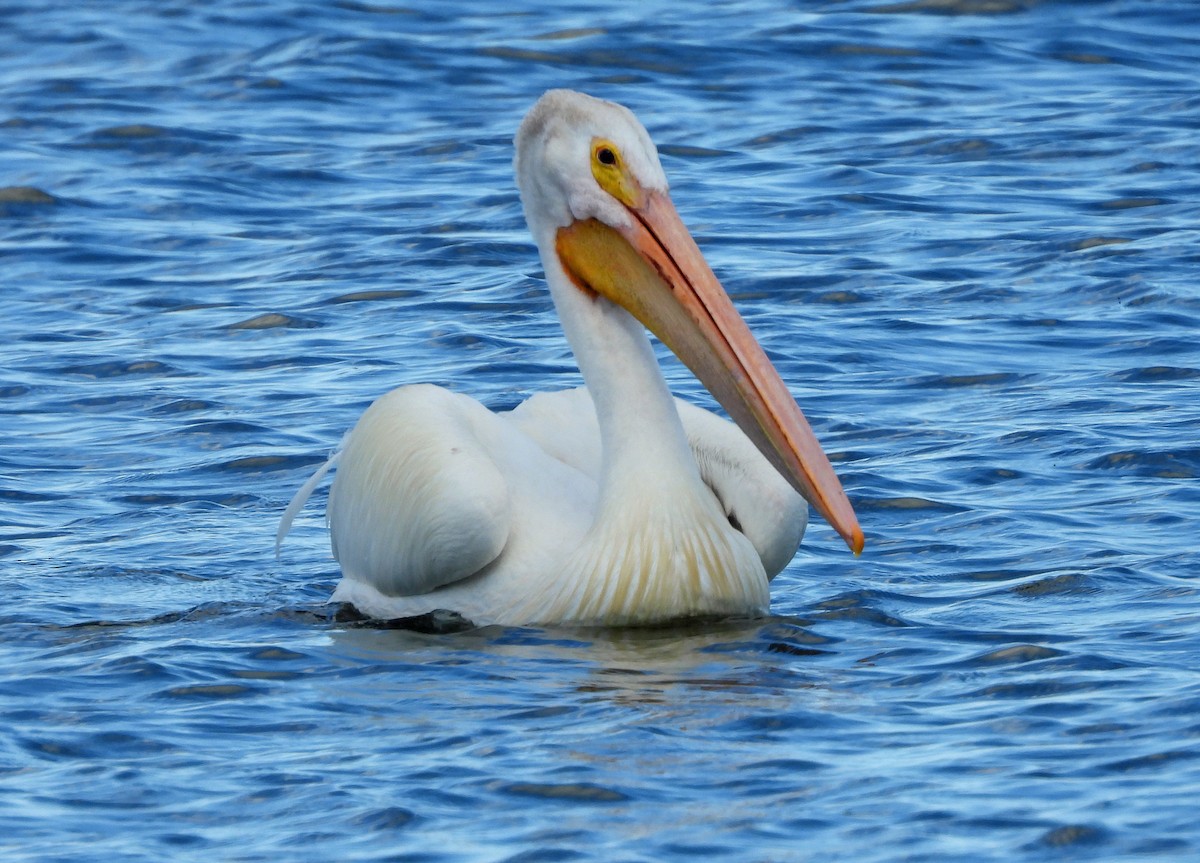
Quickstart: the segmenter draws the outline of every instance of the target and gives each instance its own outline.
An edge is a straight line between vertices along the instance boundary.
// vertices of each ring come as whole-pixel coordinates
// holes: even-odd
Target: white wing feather
[[[385,596],[419,595],[473,575],[499,556],[508,538],[512,512],[506,482],[477,435],[478,414],[492,415],[475,400],[434,386],[420,385],[395,389],[373,403],[352,431],[341,454],[328,508],[334,552],[347,578],[370,584]]]

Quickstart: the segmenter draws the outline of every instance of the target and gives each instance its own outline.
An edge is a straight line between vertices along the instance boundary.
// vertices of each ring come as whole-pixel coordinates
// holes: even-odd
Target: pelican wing
[[[676,398],[676,405],[702,478],[717,497],[734,527],[744,533],[756,549],[769,579],[781,572],[796,554],[806,529],[808,508],[804,500],[735,424],[695,405]]]
[[[594,403],[585,386],[577,389],[535,393],[507,414],[506,419],[535,443],[546,454],[596,481],[601,477],[601,441]]]
[[[371,586],[384,595],[397,597],[423,594],[474,575],[502,554],[512,525],[508,485],[481,437],[481,426],[494,420],[479,402],[437,387],[420,385],[395,389],[374,402],[351,432],[340,455],[327,509],[334,552],[346,577]]]

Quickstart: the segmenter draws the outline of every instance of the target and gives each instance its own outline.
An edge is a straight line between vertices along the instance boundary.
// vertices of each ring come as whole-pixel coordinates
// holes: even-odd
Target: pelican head
[[[515,170],[527,221],[542,253],[552,290],[572,292],[572,302],[610,303],[625,310],[666,344],[708,389],[761,452],[790,483],[833,526],[856,554],[865,542],[851,506],[834,471],[794,399],[720,285],[673,206],[657,151],[647,131],[627,108],[565,89],[547,92],[529,112],[517,132]],[[552,267],[566,278],[552,278]]]
[[[533,231],[570,226],[573,222],[595,219],[611,227],[628,226],[632,217],[629,200],[640,190],[666,195],[669,187],[653,141],[635,116],[626,107],[569,90],[550,90],[535,105],[522,122],[516,138],[515,169],[527,218]]]

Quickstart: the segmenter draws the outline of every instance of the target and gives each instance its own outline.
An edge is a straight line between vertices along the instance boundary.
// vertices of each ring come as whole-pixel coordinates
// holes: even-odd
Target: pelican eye
[[[636,206],[642,201],[642,192],[624,162],[620,150],[609,139],[597,138],[592,141],[591,151],[592,155],[591,171],[594,177],[600,187],[626,206]]]
[[[592,143],[593,170],[606,170],[619,169],[621,165],[621,158],[619,150],[612,141],[604,138],[593,138]]]

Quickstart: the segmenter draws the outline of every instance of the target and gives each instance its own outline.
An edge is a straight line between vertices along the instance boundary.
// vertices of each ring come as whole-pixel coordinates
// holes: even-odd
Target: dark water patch
[[[297,329],[313,329],[321,327],[321,323],[308,319],[276,313],[264,313],[254,317],[225,326],[224,329],[231,330]]]
[[[195,684],[170,688],[160,693],[161,697],[173,699],[194,699],[219,701],[224,700],[246,698],[262,694],[263,690],[258,687],[232,683],[215,683],[211,684]]]
[[[75,141],[70,148],[85,150],[125,150],[143,155],[171,157],[214,152],[236,140],[236,136],[222,132],[182,128],[171,128],[145,123],[133,123],[102,128]]]
[[[1101,723],[1099,724],[1091,724],[1070,729],[1066,733],[1073,736],[1095,736],[1099,737],[1106,736],[1126,737],[1131,732],[1135,730],[1134,726],[1121,723]]]
[[[764,711],[728,722],[720,727],[721,731],[731,735],[735,739],[786,739],[792,734],[815,730],[832,724],[842,727],[858,725],[858,721],[850,717],[834,717],[815,711],[798,710],[794,712],[784,713]]]
[[[558,52],[542,50],[535,50],[504,46],[488,46],[477,50],[481,56],[522,64],[533,63],[544,63],[568,67],[577,66],[596,68],[610,68],[633,69],[639,72],[660,75],[677,75],[685,71],[685,66],[677,60],[672,60],[663,52],[656,58],[653,50],[644,50],[634,59],[626,53],[617,51],[582,49]]]
[[[493,639],[494,643],[504,645],[514,645],[576,649],[586,649],[597,642],[585,639],[590,636],[599,641],[613,636],[612,628],[587,626],[575,627],[568,625],[544,629],[532,627],[496,627]],[[664,637],[655,632],[656,627],[648,627],[645,633],[639,632],[629,637],[635,638],[644,637],[651,641]],[[625,675],[627,671],[614,668],[605,668],[597,671],[604,675]],[[455,625],[457,615],[441,612],[442,618],[449,625]],[[618,630],[621,637],[625,639],[626,633],[622,630]]]
[[[1084,592],[1094,592],[1098,589],[1091,585],[1087,575],[1080,573],[1065,573],[1056,575],[1038,578],[1015,585],[1011,588],[1012,592],[1018,595],[1028,597],[1037,597],[1060,594],[1076,594]]]
[[[1109,832],[1103,828],[1084,824],[1085,825],[1066,825],[1054,828],[1043,834],[1037,841],[1034,847],[1041,846],[1056,849],[1093,846],[1107,843],[1111,838]]]
[[[161,361],[153,360],[137,360],[127,361],[113,360],[101,362],[78,364],[61,367],[58,372],[65,375],[72,375],[99,380],[133,376],[157,377],[162,376],[183,376],[193,374],[181,370]]]
[[[83,745],[83,750],[89,753],[88,757],[93,759],[126,761],[139,758],[156,758],[165,753],[177,753],[182,751],[179,746],[159,740],[121,731],[105,731],[86,736]]]
[[[1156,709],[1156,713],[1163,716],[1180,717],[1187,717],[1200,716],[1200,695],[1192,697],[1185,696],[1175,699],[1166,704],[1161,705]]]
[[[557,802],[583,804],[599,804],[625,802],[631,799],[628,795],[616,789],[589,783],[544,783],[518,782],[499,785],[495,790],[508,795],[532,798],[548,802]]]
[[[242,680],[273,681],[284,681],[300,679],[304,676],[302,673],[284,670],[270,669],[244,669],[231,671],[229,676]]]
[[[1071,653],[1060,657],[1049,660],[1044,667],[1047,673],[1071,671],[1092,672],[1114,672],[1121,671],[1134,667],[1130,663],[1095,653]],[[1069,707],[1060,708],[1056,706],[1055,710],[1069,710],[1074,709]]]
[[[935,389],[950,388],[1007,387],[1032,380],[1032,376],[1012,373],[992,372],[967,375],[938,375],[925,377],[909,382],[912,386]]]
[[[1090,208],[1103,212],[1118,210],[1140,209],[1141,208],[1162,206],[1173,202],[1169,199],[1154,197],[1139,197],[1135,196],[1110,199],[1092,204]]]
[[[162,626],[182,622],[203,621],[224,616],[235,612],[240,609],[225,603],[208,603],[185,610],[168,612],[147,617],[116,620],[90,620],[61,625],[48,624],[47,631],[59,630],[77,635],[87,635],[89,631],[102,631],[112,628],[118,629]]]
[[[991,831],[996,830],[1008,831],[1017,830],[1027,831],[1038,828],[1044,828],[1048,822],[1045,818],[1027,817],[1021,817],[1015,814],[1008,816],[978,817],[971,817],[960,819],[959,823],[966,827],[977,828]]]
[[[830,651],[821,650],[810,647],[804,647],[788,642],[771,642],[766,647],[767,653],[809,657],[824,655]]]
[[[285,648],[274,646],[269,646],[254,650],[248,657],[254,661],[259,661],[278,662],[282,661],[289,662],[309,659],[308,655]]]
[[[67,499],[70,495],[47,492],[33,492],[21,489],[9,488],[0,486],[0,499],[17,503],[25,503],[46,502]]]
[[[778,758],[747,763],[740,766],[739,771],[770,774],[778,775],[789,779],[797,775],[825,769],[828,765],[815,761],[793,758]]]
[[[166,507],[184,504],[209,504],[229,508],[261,504],[262,498],[235,491],[224,491],[222,492],[202,492],[189,494],[148,492],[122,495],[113,498],[114,501],[140,507]]]
[[[270,431],[263,426],[255,423],[238,420],[198,420],[173,431],[171,435],[199,435],[228,438],[263,435]]]
[[[917,13],[950,16],[1005,15],[1023,12],[1041,0],[904,0],[904,2],[884,4],[866,8],[864,11],[877,14],[900,14]]]
[[[692,145],[670,144],[663,144],[658,147],[659,153],[685,159],[708,158],[725,157],[735,155],[733,151],[701,147]]]
[[[293,471],[325,461],[319,458],[306,456],[268,455],[257,456],[245,456],[207,465],[205,470],[218,472],[255,475],[280,471]]]
[[[597,669],[596,674],[602,676],[636,677],[645,676],[650,672],[638,669],[610,667]],[[585,648],[590,645],[582,642],[558,642],[565,646]]]
[[[811,627],[812,621],[806,620],[802,623],[772,624],[764,627],[751,637],[734,640],[720,640],[700,648],[701,652],[723,654],[776,654],[798,656],[819,656],[828,652],[827,648],[839,642],[837,637],[815,632]]]
[[[764,133],[746,141],[742,146],[746,148],[765,147],[777,144],[783,144],[800,139],[809,139],[818,137],[822,134],[832,131],[827,127],[812,125],[802,125]]]
[[[1183,857],[1195,851],[1195,845],[1183,839],[1175,837],[1155,837],[1138,841],[1130,846],[1131,853],[1141,855],[1152,855],[1161,856],[1165,859],[1171,859],[1166,855],[1172,855],[1178,857]]]
[[[1169,479],[1192,479],[1200,476],[1200,450],[1188,449],[1169,452],[1153,451],[1127,451],[1110,453],[1087,462],[1080,466],[1086,470],[1114,471],[1121,474]]]
[[[899,605],[914,607],[936,607],[944,603],[944,599],[934,596],[925,596],[918,593],[902,593],[871,588],[855,590],[836,594],[811,606],[817,609],[868,606],[876,604]],[[811,624],[810,619],[793,617],[782,619],[787,621],[786,627],[780,624],[764,629],[762,635],[802,640],[810,636],[808,628]]]
[[[1017,702],[1034,702],[1038,699],[1044,699],[1095,691],[1123,685],[1121,682],[1110,680],[1076,680],[1060,678],[1045,678],[1038,681],[1002,683],[990,685],[971,693],[971,697],[986,699],[999,699]]]
[[[943,283],[977,283],[981,278],[983,272],[960,267],[942,267],[940,268],[926,268],[904,271],[901,275],[905,278],[922,282]]]
[[[94,134],[100,138],[128,138],[133,139],[163,137],[170,134],[168,130],[164,128],[147,124],[133,124],[129,125],[111,127],[99,130]]]
[[[850,290],[835,290],[816,294],[809,300],[813,303],[831,305],[853,305],[868,302],[871,298],[861,293]]]
[[[895,510],[925,512],[955,513],[968,512],[968,508],[947,503],[918,497],[874,498],[867,498],[856,496],[854,502],[855,509],[859,511],[874,511]]]
[[[374,302],[397,299],[409,299],[421,296],[421,292],[415,290],[399,289],[382,289],[380,290],[371,290],[357,291],[333,297],[322,302],[329,304],[342,304],[360,302]]]
[[[379,831],[390,832],[400,830],[407,827],[417,820],[417,815],[412,811],[403,807],[391,806],[360,814],[352,819],[353,826],[357,828],[363,828],[373,831]]]
[[[1010,645],[1015,642],[1046,645],[1051,644],[1070,644],[1079,640],[1077,635],[1061,631],[1039,632],[1023,628],[1003,628],[987,629],[979,626],[975,627],[948,626],[938,627],[937,637],[945,640],[949,644]],[[930,627],[926,626],[917,630],[921,633],[926,633]]]
[[[1117,381],[1137,383],[1154,383],[1184,381],[1200,378],[1200,369],[1185,367],[1161,366],[1150,366],[1152,367],[1133,368],[1111,373],[1110,377]]]
[[[76,743],[42,738],[27,738],[18,740],[19,746],[38,759],[48,759],[83,760],[89,757],[87,750]]]
[[[831,54],[840,54],[856,56],[864,55],[879,57],[920,57],[929,56],[923,50],[900,46],[859,43],[828,43],[820,47]]]
[[[1072,242],[1067,245],[1068,251],[1083,251],[1095,248],[1125,244],[1133,241],[1132,238],[1122,237],[1094,236]]]
[[[964,478],[971,486],[989,486],[1016,480],[1026,479],[1027,474],[1014,469],[993,467],[994,468],[978,468],[966,472]]]
[[[581,28],[570,28],[542,33],[532,36],[532,40],[545,41],[573,40],[608,34],[609,29],[598,27],[583,27]]]
[[[705,843],[689,842],[670,842],[661,846],[659,853],[671,855],[677,855],[682,859],[728,859],[730,854],[735,853],[735,847],[728,845],[724,845],[712,842]]]
[[[1175,749],[1114,761],[1103,765],[1102,769],[1110,772],[1125,773],[1145,771],[1161,770],[1171,767],[1177,762],[1190,761],[1200,758],[1200,749]]]
[[[837,201],[871,213],[894,212],[912,213],[916,212],[929,213],[941,212],[941,206],[910,196],[856,193],[846,193],[835,197]],[[861,260],[856,268],[861,269],[881,269],[885,266],[880,262]]]
[[[1022,664],[1066,655],[1064,651],[1039,645],[1023,644],[1002,648],[978,655],[964,662],[965,665],[985,666]]]
[[[0,188],[0,214],[7,214],[6,205],[24,205],[47,206],[59,204],[61,200],[57,197],[36,187],[28,186],[9,186]]]
[[[520,852],[505,859],[502,863],[569,863],[569,861],[588,859],[589,854],[574,847],[543,847]],[[580,836],[581,844],[586,842],[586,837]]]
[[[293,355],[294,354],[265,356],[254,354],[237,359],[223,356],[217,357],[212,367],[225,372],[261,372],[279,369],[292,369],[315,368],[338,364],[340,360],[331,356],[315,354]],[[294,393],[273,392],[262,394],[264,399],[288,400],[295,397]],[[388,364],[368,359],[361,363],[365,366],[377,365],[383,366]]]
[[[158,841],[170,847],[183,849],[202,848],[212,847],[212,841],[203,836],[192,833],[167,833],[156,837]]]
[[[1047,447],[1054,443],[1072,442],[1077,440],[1079,433],[1078,429],[1053,425],[1042,427],[1024,429],[1001,434],[997,439],[999,443],[1007,445],[1036,445],[1042,447]],[[1093,408],[1103,405],[1108,408],[1112,403],[1103,400],[1099,401],[1083,400],[1084,401],[1067,406],[1080,413],[1086,413],[1089,407]]]
[[[519,711],[500,717],[506,721],[521,721],[552,718],[573,714],[577,712],[576,706],[550,706]]]
[[[147,396],[141,395],[111,395],[90,396],[73,399],[67,402],[67,406],[82,413],[99,413],[104,414],[122,411],[140,410],[146,406]]]
[[[1052,53],[1048,56],[1062,61],[1087,65],[1103,65],[1115,62],[1113,57],[1090,52],[1066,50]]]
[[[936,293],[937,300],[949,305],[960,304],[1011,304],[1020,299],[1020,293],[1009,286],[995,284],[984,280],[977,282],[970,282],[962,284],[945,286]]]
[[[903,619],[874,608],[859,606],[847,606],[845,607],[831,607],[814,612],[813,617],[818,620],[864,623],[874,626],[890,628],[902,628],[912,625]]]
[[[979,161],[995,158],[999,149],[997,142],[986,138],[952,138],[930,137],[904,143],[902,147],[925,155],[963,161]]]
[[[214,302],[198,302],[190,295],[177,296],[173,295],[154,295],[140,298],[134,305],[139,308],[178,312],[184,312],[224,308],[233,305],[232,303]],[[154,287],[162,287],[164,283],[158,282]]]

